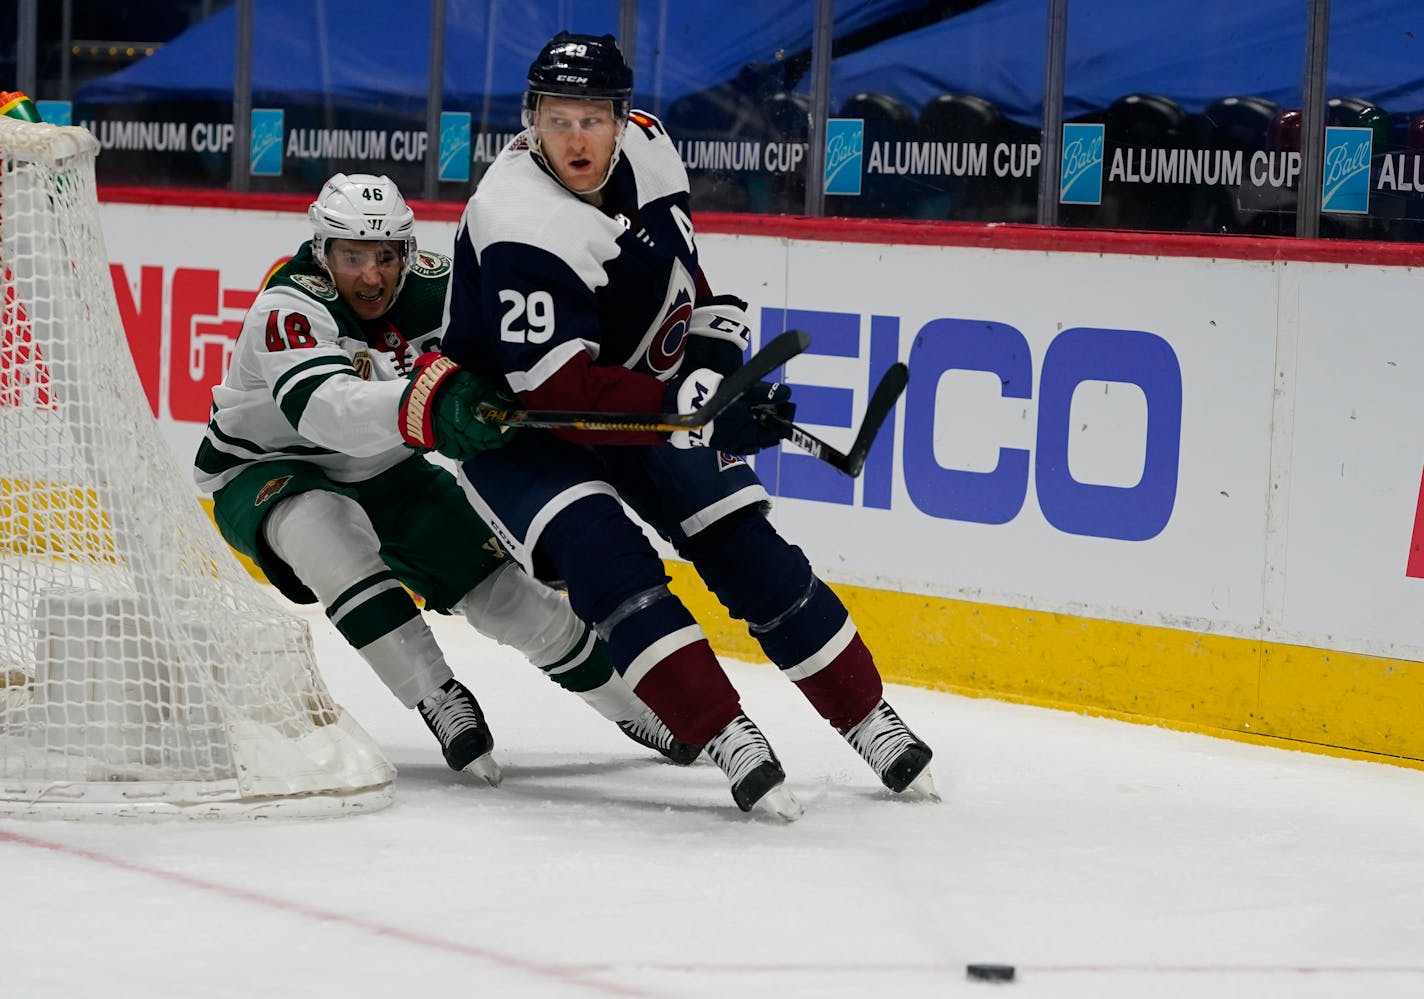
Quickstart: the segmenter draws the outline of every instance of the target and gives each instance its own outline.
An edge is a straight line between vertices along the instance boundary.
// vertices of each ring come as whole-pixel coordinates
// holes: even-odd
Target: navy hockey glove
[[[416,359],[410,383],[401,397],[399,410],[400,432],[407,445],[422,450],[435,450],[448,457],[463,461],[485,450],[503,445],[510,439],[513,428],[485,424],[478,418],[478,404],[483,401],[498,402],[498,384],[492,380],[471,374],[449,359],[431,351]]]
[[[696,430],[674,432],[669,439],[673,446],[681,448],[710,447],[727,453],[741,455],[750,454],[774,445],[783,439],[782,431],[764,420],[765,415],[773,414],[789,421],[794,419],[796,404],[790,401],[791,389],[782,383],[758,382],[735,400],[711,422]],[[676,396],[677,413],[689,413],[694,411],[717,389],[723,375],[704,367],[693,372],[672,389]]]
[[[697,303],[690,316],[683,366],[688,372],[700,368],[709,368],[723,375],[728,374],[740,367],[750,342],[750,330],[745,301],[731,295],[722,295],[705,299]]]

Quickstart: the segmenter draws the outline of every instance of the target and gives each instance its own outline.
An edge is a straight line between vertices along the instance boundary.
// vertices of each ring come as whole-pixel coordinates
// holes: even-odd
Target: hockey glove
[[[750,342],[750,329],[745,302],[731,295],[721,295],[702,300],[694,308],[690,316],[683,370],[692,371],[698,368],[709,368],[723,375],[728,374],[740,367]]]
[[[764,422],[764,415],[774,414],[788,421],[794,419],[796,404],[790,401],[791,389],[782,383],[758,382],[733,402],[711,422],[696,430],[673,432],[669,443],[678,448],[709,447],[731,454],[750,454],[774,445],[784,438],[781,430]],[[705,368],[694,371],[675,387],[677,413],[693,413],[716,389],[724,376]]]
[[[401,397],[399,415],[401,436],[409,446],[422,450],[435,450],[448,457],[463,461],[482,451],[503,445],[511,438],[513,428],[488,425],[478,418],[478,404],[483,401],[497,401],[499,385],[492,380],[471,374],[449,359],[431,351],[416,359],[410,383]]]

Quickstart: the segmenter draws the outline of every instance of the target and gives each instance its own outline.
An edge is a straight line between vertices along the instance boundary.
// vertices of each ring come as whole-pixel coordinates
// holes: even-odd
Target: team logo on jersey
[[[719,473],[728,471],[734,468],[743,466],[747,464],[745,458],[737,455],[718,451],[718,469]]]
[[[426,278],[438,278],[448,273],[452,265],[451,260],[448,256],[424,250],[419,250],[409,268],[413,273]]]
[[[373,362],[369,352],[363,350],[356,353],[353,357],[352,362],[356,372],[363,380],[370,380],[373,372]]]
[[[292,282],[318,298],[328,301],[334,301],[338,296],[336,289],[329,280],[319,275],[293,274],[291,278]]]
[[[684,292],[679,294],[676,305],[665,317],[651,339],[646,354],[648,364],[654,374],[661,374],[671,370],[679,363],[685,350],[689,323],[693,308],[689,296]]]
[[[256,495],[253,506],[260,506],[268,500],[279,493],[292,479],[291,474],[269,480]]]

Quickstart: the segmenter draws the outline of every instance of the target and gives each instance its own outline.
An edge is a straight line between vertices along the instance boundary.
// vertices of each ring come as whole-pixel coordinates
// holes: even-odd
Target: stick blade
[[[862,423],[855,440],[847,454],[842,471],[854,478],[860,475],[879,429],[891,412],[908,385],[909,369],[903,362],[896,362],[887,369],[871,395]]]

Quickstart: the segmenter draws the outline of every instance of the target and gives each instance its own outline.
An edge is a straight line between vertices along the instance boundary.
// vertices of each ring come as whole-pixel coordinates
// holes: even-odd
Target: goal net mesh
[[[148,406],[120,322],[101,233],[94,179],[97,143],[86,130],[0,118],[0,593],[0,814],[51,815],[121,814],[214,816],[278,812],[321,814],[381,806],[389,800],[393,769],[367,735],[331,698],[316,670],[307,624],[283,610],[235,559],[200,505],[188,471],[176,462]]]

